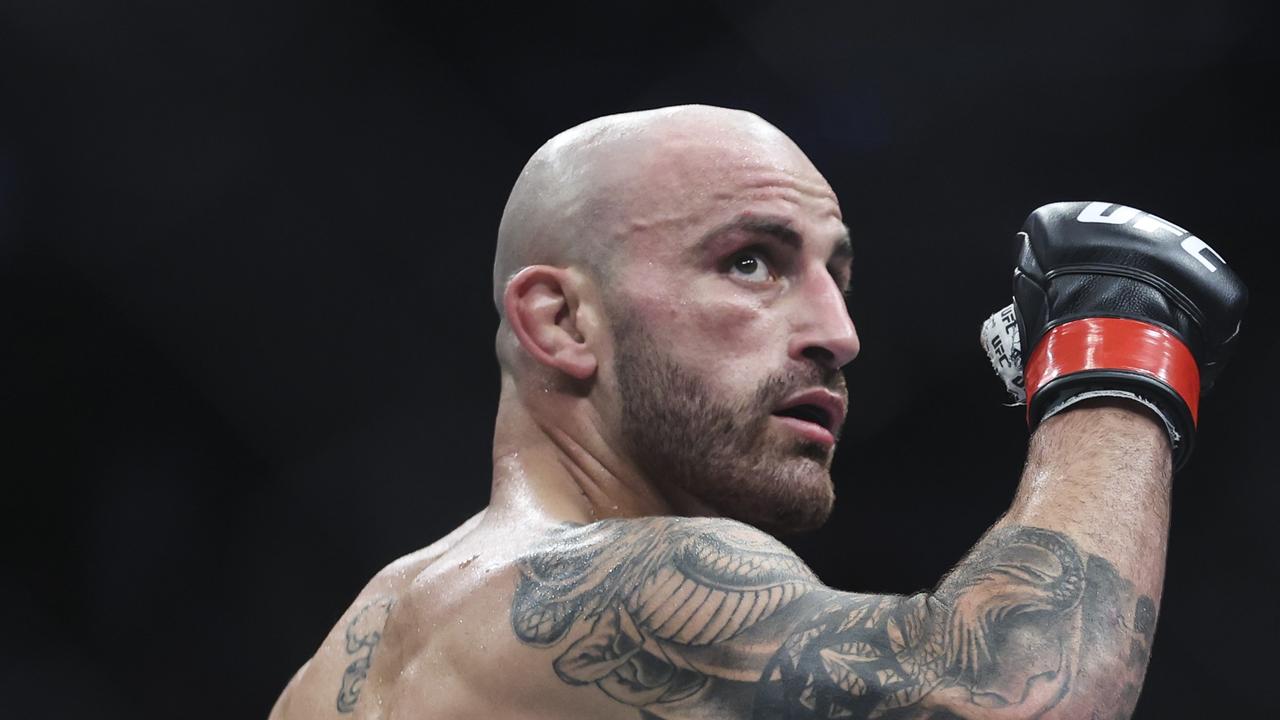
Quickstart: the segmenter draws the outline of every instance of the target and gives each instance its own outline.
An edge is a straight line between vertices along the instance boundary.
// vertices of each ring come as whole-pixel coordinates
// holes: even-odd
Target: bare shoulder
[[[816,577],[792,551],[767,533],[733,520],[713,518],[650,517],[637,519],[607,520],[581,526],[565,525],[548,532],[519,562],[520,581],[513,600],[512,623],[521,640],[541,646],[556,642],[580,616],[599,612],[605,599],[626,598],[635,618],[662,636],[671,633],[688,641],[707,640],[740,631],[744,622],[758,620],[770,604],[776,607],[820,584]],[[749,598],[749,603],[761,602],[760,612],[716,613],[702,622],[685,615],[706,616],[706,605],[740,604]],[[572,597],[574,612],[560,611],[558,596]],[[554,622],[548,622],[547,609],[553,609]],[[672,604],[671,597],[684,599]]]
[[[705,663],[711,658],[726,671],[743,663],[726,659],[735,652],[757,652],[761,647],[723,642],[759,625],[820,585],[806,566],[784,545],[763,532],[734,521],[705,518],[652,517],[574,525],[516,525],[477,518],[438,543],[393,562],[375,576],[339,620],[314,657],[299,672],[273,710],[272,720],[350,716],[355,720],[395,709],[433,718],[490,712],[509,715],[517,707],[526,718],[563,718],[567,707],[592,718],[629,717],[656,691],[664,704],[699,688],[707,673],[674,669],[690,661]],[[669,654],[598,655],[592,643],[644,636],[669,648]],[[645,677],[642,688],[616,688],[604,695],[583,687],[625,678],[634,668],[661,669],[652,657],[661,657],[672,677],[660,682]],[[558,661],[547,664],[547,648],[571,651]],[[642,628],[628,636],[629,622]]]
[[[512,629],[525,646],[545,649],[558,681],[575,686],[595,686],[616,703],[675,718],[712,709],[716,717],[745,717],[749,712],[744,694],[723,692],[725,685],[754,682],[776,646],[779,620],[828,590],[789,548],[765,532],[733,520],[713,518],[652,517],[561,526],[552,530],[519,561],[519,579],[511,605]]]
[[[270,720],[292,720],[296,718],[314,718],[352,713],[356,708],[366,681],[378,655],[386,653],[383,640],[394,611],[412,597],[417,577],[452,549],[481,523],[485,513],[482,511],[435,543],[395,560],[374,575],[328,633],[313,657],[303,664],[291,679],[271,711]]]

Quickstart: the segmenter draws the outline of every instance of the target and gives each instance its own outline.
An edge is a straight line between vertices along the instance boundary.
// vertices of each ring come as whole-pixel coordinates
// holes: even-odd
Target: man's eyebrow
[[[755,216],[744,216],[728,222],[713,229],[704,236],[698,244],[701,249],[725,234],[734,231],[740,231],[752,234],[768,236],[785,245],[798,249],[802,246],[803,240],[800,234],[784,219]],[[853,259],[853,250],[848,227],[842,224],[840,234],[836,240],[829,260]]]
[[[797,249],[802,245],[802,239],[799,233],[792,228],[786,220],[751,215],[753,216],[742,216],[714,228],[703,236],[697,246],[706,247],[722,236],[734,231],[739,231],[755,235],[762,235],[771,237],[781,243]]]

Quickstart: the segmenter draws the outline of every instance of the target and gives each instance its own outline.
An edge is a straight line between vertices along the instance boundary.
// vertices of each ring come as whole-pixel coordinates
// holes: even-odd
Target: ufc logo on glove
[[[1210,246],[1181,227],[1150,214],[1127,206],[1100,202],[1091,202],[1081,211],[1076,220],[1083,223],[1097,223],[1117,225],[1124,225],[1137,218],[1133,224],[1134,228],[1153,234],[1162,231],[1181,238],[1180,245],[1182,249],[1204,266],[1210,272],[1217,272],[1217,267],[1204,255],[1204,251],[1211,253],[1223,266],[1227,262]]]

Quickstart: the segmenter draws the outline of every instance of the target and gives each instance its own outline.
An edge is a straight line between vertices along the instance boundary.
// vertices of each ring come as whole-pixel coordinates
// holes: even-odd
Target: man
[[[858,355],[859,340],[843,300],[853,252],[835,195],[803,153],[782,132],[749,113],[695,105],[601,118],[556,136],[533,155],[513,189],[499,229],[494,277],[502,387],[494,440],[493,490],[489,507],[434,545],[391,564],[370,582],[279,699],[270,717],[557,718],[1118,718],[1132,713],[1150,650],[1163,572],[1172,469],[1190,447],[1200,380],[1217,372],[1237,329],[1245,291],[1215,253],[1181,228],[1120,205],[1068,203],[1045,207],[1029,218],[1015,282],[1016,307],[985,328],[987,347],[1013,389],[1021,391],[1023,369],[1032,435],[1023,480],[1009,510],[934,591],[908,597],[853,594],[825,587],[791,552],[764,532],[811,529],[827,519],[834,495],[828,467],[848,402],[840,369]],[[1019,333],[1034,350],[1024,365],[1017,348]]]

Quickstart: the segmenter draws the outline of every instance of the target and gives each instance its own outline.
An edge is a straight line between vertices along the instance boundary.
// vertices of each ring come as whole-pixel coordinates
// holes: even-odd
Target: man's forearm
[[[937,597],[963,614],[967,605],[989,603],[991,594],[1015,595],[1041,589],[1053,596],[1050,600],[1031,600],[1061,607],[1071,604],[1078,571],[1079,597],[1066,613],[1028,613],[1029,621],[1063,625],[1054,631],[1061,645],[1063,696],[1047,717],[1126,718],[1131,714],[1146,669],[1163,578],[1170,508],[1171,456],[1165,429],[1141,406],[1123,401],[1093,401],[1046,420],[1032,437],[1022,480],[1010,510],[938,590]],[[1057,656],[1060,651],[1042,626],[1032,642],[1022,629],[1023,642],[1000,649],[1007,660],[1011,652]],[[1004,571],[1010,581],[988,593],[971,580],[975,572],[990,572],[991,560],[975,563],[985,554],[1019,568]],[[962,659],[953,659],[952,668],[964,668],[963,639],[951,638]],[[1056,577],[1058,587],[1047,589],[1047,577]],[[1000,607],[1028,601],[1014,597]],[[1029,556],[1030,560],[1018,567],[1015,558]]]
[[[1124,577],[1129,578],[1140,592],[1157,598],[1162,582],[1169,521],[1171,473],[1171,455],[1166,432],[1155,417],[1137,404],[1118,400],[1086,403],[1043,422],[1031,439],[1026,466],[1013,504],[1002,522],[1052,529],[1070,535],[1083,551],[1106,557]]]

